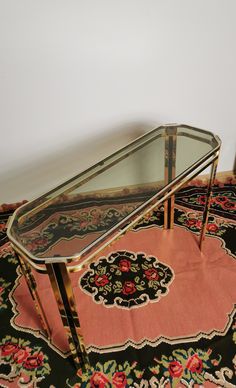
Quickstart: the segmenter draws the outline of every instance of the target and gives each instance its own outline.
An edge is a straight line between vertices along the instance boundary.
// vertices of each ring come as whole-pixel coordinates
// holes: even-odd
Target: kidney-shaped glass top
[[[169,189],[181,176],[185,176],[188,171],[193,171],[220,149],[220,141],[218,137],[209,132],[183,125],[170,125],[160,127],[149,132],[95,165],[51,191],[37,199],[27,203],[16,210],[10,222],[8,229],[8,235],[13,244],[34,261],[41,262],[57,257],[74,258],[78,259],[90,252],[92,248],[117,232],[122,224],[126,223],[143,209],[148,202],[164,192],[163,188]],[[165,172],[165,158],[169,157],[171,150],[172,154],[175,174],[167,181]],[[174,134],[176,142],[175,149],[168,150],[168,133]]]

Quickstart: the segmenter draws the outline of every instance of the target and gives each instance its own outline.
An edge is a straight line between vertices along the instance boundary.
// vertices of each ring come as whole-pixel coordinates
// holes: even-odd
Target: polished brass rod
[[[135,218],[134,220],[130,221],[129,225],[120,230],[117,234],[107,241],[90,255],[91,256],[86,257],[81,263],[68,266],[68,271],[70,272],[74,272],[78,271],[82,269],[93,261],[95,256],[96,256],[104,249],[112,243],[128,230],[129,230],[137,223],[147,214],[152,211],[166,200],[169,198],[178,190],[188,182],[188,179],[185,179],[173,189],[166,194],[160,199],[145,210],[145,213],[143,213]],[[211,160],[206,166],[202,167],[200,170],[195,172],[190,178],[191,179],[198,175],[198,174],[210,165],[212,164],[212,163],[215,159]],[[95,247],[93,247],[89,249],[91,250]],[[128,223],[124,221],[124,224]],[[87,254],[90,252],[86,252]]]

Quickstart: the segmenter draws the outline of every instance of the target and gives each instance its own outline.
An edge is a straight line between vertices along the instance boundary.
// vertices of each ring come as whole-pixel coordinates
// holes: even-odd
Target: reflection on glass
[[[33,255],[39,257],[68,256],[78,254],[92,243],[109,231],[121,221],[132,213],[153,196],[168,183],[165,176],[166,138],[166,127],[160,127],[150,132],[81,174],[36,200],[27,204],[18,211],[11,228],[11,235]],[[176,154],[175,167],[175,174],[174,178],[179,176],[214,149],[218,144],[214,136],[210,133],[183,126],[176,126],[176,150],[172,150]]]

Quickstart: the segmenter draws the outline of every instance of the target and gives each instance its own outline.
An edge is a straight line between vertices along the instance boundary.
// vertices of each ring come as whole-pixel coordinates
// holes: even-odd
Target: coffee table
[[[210,205],[212,186],[215,177],[220,147],[220,139],[210,132],[185,125],[169,124],[152,130],[93,166],[38,198],[25,204],[17,209],[9,221],[7,233],[17,256],[46,335],[50,337],[50,330],[37,287],[33,271],[48,274],[76,367],[89,369],[89,361],[80,325],[70,274],[79,271],[96,259],[102,250],[135,226],[143,217],[147,217],[157,208],[164,204],[164,229],[174,228],[174,193],[209,166],[211,166],[210,176],[206,192],[206,201],[204,206],[202,227],[199,240],[200,250],[204,238]],[[120,203],[127,203],[127,206],[119,207]],[[119,203],[114,202],[119,197]]]

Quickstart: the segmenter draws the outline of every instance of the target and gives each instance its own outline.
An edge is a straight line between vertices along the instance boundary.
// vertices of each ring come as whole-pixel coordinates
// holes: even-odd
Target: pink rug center
[[[201,254],[197,244],[197,237],[190,232],[180,227],[175,226],[174,230],[165,231],[156,227],[127,233],[124,237],[103,252],[102,257],[107,258],[118,251],[127,251],[136,254],[143,253],[145,257],[154,256],[165,268],[169,268],[173,276],[166,286],[165,292],[152,300],[148,298],[145,303],[138,304],[134,307],[115,303],[106,304],[103,298],[96,300],[93,294],[80,285],[80,281],[90,268],[72,275],[75,296],[82,330],[87,348],[91,350],[114,348],[121,349],[130,343],[137,347],[144,341],[155,344],[163,340],[175,343],[182,340],[197,340],[203,336],[208,337],[213,336],[218,332],[222,333],[226,330],[236,297],[235,278],[235,272],[232,265],[233,258],[222,247],[221,239],[210,237],[206,238]],[[47,276],[36,274],[39,284],[39,291],[52,332],[51,343],[63,352],[68,350],[68,345]],[[13,295],[17,310],[14,320],[14,324],[23,328],[39,332],[41,328],[39,321],[35,313],[34,305],[22,275]],[[132,300],[131,295],[134,290],[129,283],[127,289],[126,300]],[[153,277],[153,281],[158,280],[154,272],[148,271],[145,276]],[[104,286],[104,280],[96,278],[97,283]],[[128,264],[123,261],[123,271]],[[126,282],[131,281],[127,277]],[[138,295],[142,295],[142,289]],[[144,268],[144,272],[149,270]]]

